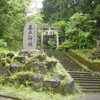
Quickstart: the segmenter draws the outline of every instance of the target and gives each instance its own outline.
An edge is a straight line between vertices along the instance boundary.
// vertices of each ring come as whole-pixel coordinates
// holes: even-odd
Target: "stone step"
[[[96,77],[91,75],[91,74],[69,74],[72,76],[85,76],[94,77]]]
[[[89,78],[87,77],[91,78],[95,78],[95,76],[87,75],[73,75],[69,74],[74,78],[78,78],[77,77],[83,78],[84,77]],[[100,78],[100,77],[96,77],[99,78]]]
[[[100,86],[100,83],[95,83],[97,84],[93,83],[81,83],[78,85],[83,86]]]
[[[82,77],[76,76],[72,76],[72,78],[76,79],[80,79],[78,80],[82,79],[83,81],[83,79],[90,80],[96,80],[100,81],[100,78],[95,77],[97,78],[86,76],[80,76]]]
[[[72,76],[77,76],[81,77],[82,76],[86,76],[87,78],[87,76],[95,78],[100,78],[100,75],[96,75],[88,74],[69,74]]]
[[[76,78],[80,78],[84,79],[82,78],[89,79],[94,79],[95,78],[95,79],[100,79],[96,77],[97,78],[93,77],[89,76],[72,76],[72,78],[78,79]]]
[[[95,77],[95,76],[90,73],[92,72],[87,71],[83,68],[75,61],[69,56],[65,53],[60,53],[59,56],[57,52],[53,52],[55,53],[53,55],[60,60],[63,65],[65,68],[69,73],[75,81],[79,86],[82,91],[85,92],[100,92],[100,77]]]
[[[71,76],[76,77],[94,77],[95,79],[95,76],[88,74],[70,74]],[[96,78],[100,78],[99,76]]]
[[[93,92],[97,93],[100,92],[100,89],[81,89],[82,92],[89,93],[95,93]]]
[[[85,80],[87,81],[81,80],[75,80],[75,82],[79,84],[84,83],[91,84],[89,83],[94,84],[100,84],[100,81],[89,81]]]
[[[84,76],[77,76],[73,75],[70,77],[77,79],[77,78],[84,79],[84,78],[87,79],[100,79],[96,77],[97,78],[86,75]]]
[[[79,86],[80,88],[89,89],[100,89],[100,86]]]
[[[99,81],[100,83],[100,79],[90,78],[74,78],[74,80],[78,81],[76,80],[80,81],[78,80],[89,81]]]
[[[86,72],[74,71],[67,71],[71,74],[92,74],[90,72]]]
[[[64,67],[68,70],[66,71],[77,71],[75,70],[80,71],[84,71],[82,69],[76,68],[72,69],[67,67]]]
[[[72,76],[94,76],[92,75],[87,73],[83,74],[72,73],[68,73]]]

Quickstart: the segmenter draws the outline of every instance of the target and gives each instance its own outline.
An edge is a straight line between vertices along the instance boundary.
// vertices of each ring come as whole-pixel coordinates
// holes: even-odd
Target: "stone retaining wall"
[[[69,49],[68,54],[77,60],[81,63],[86,66],[90,69],[97,72],[100,72],[100,63],[98,62],[93,62],[89,61],[78,55],[74,52],[71,50],[70,51]]]

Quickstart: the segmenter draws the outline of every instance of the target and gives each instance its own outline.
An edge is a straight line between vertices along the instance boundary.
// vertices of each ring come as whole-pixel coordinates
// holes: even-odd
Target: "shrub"
[[[88,48],[92,47],[91,45],[95,44],[93,37],[94,37],[95,29],[96,21],[92,19],[91,18],[89,14],[77,13],[73,15],[66,24],[65,29],[65,40],[62,47],[66,47],[69,48],[75,46],[73,47],[80,48]]]
[[[62,49],[66,49],[73,48],[75,43],[69,40],[65,40],[62,44],[63,45],[60,45],[61,50]]]
[[[2,39],[0,39],[0,47],[5,47],[3,48],[7,47],[7,43]]]

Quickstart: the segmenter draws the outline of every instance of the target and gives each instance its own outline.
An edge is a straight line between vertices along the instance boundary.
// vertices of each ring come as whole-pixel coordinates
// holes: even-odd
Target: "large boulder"
[[[17,79],[22,82],[23,80],[23,82],[27,81],[34,82],[41,82],[45,79],[41,76],[39,75],[34,75],[34,73],[30,72],[19,72],[18,74],[17,72],[16,79]]]
[[[31,57],[32,56],[30,52],[26,50],[23,50],[19,52],[19,56],[20,55]]]
[[[35,71],[40,73],[43,74],[47,72],[47,71],[46,67],[44,63],[41,63],[36,66]]]
[[[7,54],[7,57],[12,58],[16,55],[15,54],[11,52]]]
[[[69,82],[70,83],[67,82],[63,87],[63,92],[66,93],[70,93],[79,92],[75,85],[75,82],[73,81]]]
[[[53,72],[52,74],[51,72],[51,77],[53,80],[57,80],[59,78],[59,74],[55,72]]]
[[[29,70],[34,69],[35,66],[36,68],[37,64],[37,63],[31,61],[25,64],[25,70]]]
[[[5,58],[6,56],[6,54],[4,53],[0,53],[0,58]]]
[[[9,70],[10,69],[7,69],[4,65],[3,67],[0,63],[0,76],[6,76],[10,75]]]
[[[60,81],[54,80],[46,80],[43,82],[43,86],[47,88],[56,88],[60,86]]]
[[[59,74],[59,78],[60,80],[64,80],[66,76],[61,74]]]
[[[41,61],[44,61],[46,59],[46,55],[41,55],[43,54],[39,55],[36,57],[39,61],[43,62]]]
[[[16,72],[20,70],[20,66],[18,64],[14,63],[13,63],[11,64],[10,65],[10,70],[11,72],[15,72],[16,70]]]
[[[56,66],[57,62],[58,61],[47,61],[46,63],[47,69],[50,69]]]
[[[19,62],[24,64],[26,59],[25,58],[24,56],[18,56],[13,59]]]
[[[44,80],[42,76],[38,76],[37,74],[37,76],[35,75],[33,76],[31,76],[31,81],[39,82],[43,82]]]

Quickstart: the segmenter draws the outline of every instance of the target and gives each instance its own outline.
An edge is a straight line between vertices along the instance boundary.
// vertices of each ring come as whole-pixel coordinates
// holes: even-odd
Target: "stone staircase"
[[[100,75],[96,76],[98,75],[94,75],[89,71],[84,68],[80,65],[68,55],[66,53],[54,52],[54,51],[49,55],[51,56],[55,56],[58,60],[59,58],[59,60],[63,65],[65,68],[69,73],[72,77],[82,92],[86,92],[91,93],[98,92],[99,94],[100,90]]]
[[[100,92],[100,76],[97,76],[93,75],[89,72],[79,72],[71,71],[69,72],[72,77],[79,86],[79,87],[82,92]]]

